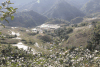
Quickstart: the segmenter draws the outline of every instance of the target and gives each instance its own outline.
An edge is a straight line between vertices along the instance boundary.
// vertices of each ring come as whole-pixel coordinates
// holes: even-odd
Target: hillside
[[[76,17],[83,17],[84,15],[82,12],[73,6],[72,6],[69,4],[64,0],[62,1],[58,1],[57,5],[56,3],[50,10],[49,9],[46,13],[42,14],[50,18],[57,18],[66,20],[70,21],[72,19]]]
[[[9,26],[13,26],[17,27],[15,26],[20,27],[34,27],[42,24],[45,23],[45,22],[47,19],[48,18],[35,12],[31,10],[32,11],[28,11],[20,12],[13,15],[15,16],[14,20],[10,20],[10,18],[8,18],[8,20],[10,23],[9,24],[5,21],[4,20],[3,24]]]
[[[71,23],[67,21],[62,19],[49,19],[45,22],[48,24],[68,24]]]
[[[0,43],[3,45],[0,45],[0,59],[1,57],[0,65],[1,67],[5,66],[3,67],[17,67],[17,65],[27,67],[27,66],[32,67],[32,66],[39,67],[51,67],[49,66],[58,67],[73,67],[71,66],[79,67],[83,66],[85,67],[89,66],[90,67],[99,67],[100,65],[100,43],[98,43],[100,40],[100,21],[97,22],[93,24],[96,26],[94,26],[90,23],[87,22],[88,24],[84,26],[84,25],[79,27],[79,24],[76,25],[78,25],[77,27],[71,26],[67,26],[55,29],[49,29],[45,30],[40,28],[41,29],[37,28],[37,29],[39,32],[37,33],[31,30],[35,28],[29,29],[31,28],[13,27],[9,27],[3,28],[1,25],[0,28],[2,30],[0,30],[3,34],[4,38],[0,38]],[[43,33],[40,32],[43,31]],[[94,33],[95,31],[95,35]],[[92,45],[91,43],[92,41]],[[94,45],[95,43],[95,47]],[[95,40],[97,41],[94,41]],[[16,46],[18,47],[15,47]],[[21,49],[22,48],[24,49]],[[95,63],[96,62],[98,63]]]
[[[82,8],[81,10],[85,13],[89,14],[93,13],[100,12],[100,3],[99,5],[100,1],[100,0],[91,0],[85,4]]]

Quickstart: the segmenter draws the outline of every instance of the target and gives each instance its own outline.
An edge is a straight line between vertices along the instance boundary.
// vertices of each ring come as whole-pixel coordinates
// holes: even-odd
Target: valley
[[[9,17],[4,12],[0,14],[1,15],[0,20],[1,23],[0,28],[0,67],[100,67],[100,17],[99,4],[99,0],[94,1],[94,0],[47,0],[29,0],[31,1],[26,2],[20,6],[15,6],[19,8],[18,9],[14,14]],[[8,13],[13,10],[13,7],[8,8],[4,8],[8,10]],[[17,4],[20,1],[18,0]],[[6,21],[5,19],[6,16]],[[1,6],[0,8],[1,10]]]

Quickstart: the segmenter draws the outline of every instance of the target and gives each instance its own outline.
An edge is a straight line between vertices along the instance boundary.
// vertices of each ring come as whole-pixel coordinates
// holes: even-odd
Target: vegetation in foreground
[[[17,47],[13,47],[10,45],[1,45],[0,48],[0,66],[2,67],[6,67],[4,66],[9,67],[35,67],[33,66],[38,67],[50,67],[48,66],[55,67],[74,67],[72,66],[78,67],[76,66],[80,67],[84,67],[82,66],[89,67],[99,67],[100,65],[100,52],[96,50],[92,51],[91,51],[88,49],[83,49],[83,47],[82,46],[78,48],[64,49],[57,49],[61,51],[51,54],[46,54],[48,55],[41,53],[33,54],[33,51],[32,53],[31,48],[26,51],[22,49],[18,49]]]

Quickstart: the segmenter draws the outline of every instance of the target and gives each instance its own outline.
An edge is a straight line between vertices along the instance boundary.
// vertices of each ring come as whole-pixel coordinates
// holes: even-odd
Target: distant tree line
[[[73,30],[72,28],[60,28],[55,30],[54,29],[54,34],[55,32],[56,36],[58,36],[62,39],[66,39],[66,41],[69,37],[68,34],[74,31]]]

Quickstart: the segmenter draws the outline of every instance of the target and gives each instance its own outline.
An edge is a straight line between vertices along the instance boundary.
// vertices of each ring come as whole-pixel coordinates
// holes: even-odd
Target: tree
[[[13,18],[15,17],[11,15],[14,14],[16,11],[16,9],[19,9],[17,8],[14,9],[13,7],[9,7],[10,4],[14,4],[15,3],[11,3],[10,0],[8,0],[10,1],[6,0],[6,2],[2,2],[2,6],[0,6],[0,22],[4,20],[8,22],[9,24],[9,21],[5,18],[10,17],[11,17],[11,20],[15,19]],[[5,24],[4,26],[1,22],[0,25],[2,25],[5,29]],[[1,31],[0,34],[1,36]]]
[[[9,7],[10,4],[14,4],[15,3],[11,3],[10,0],[8,0],[10,1],[6,0],[6,2],[2,2],[2,6],[0,6],[0,22],[4,20],[8,22],[9,24],[9,21],[5,18],[10,17],[11,17],[11,20],[15,19],[14,18],[14,17],[15,16],[11,15],[15,13],[17,8],[14,9],[13,7]],[[5,26],[4,25],[0,23],[4,28]]]
[[[93,33],[92,31],[91,36],[89,40],[88,42],[87,40],[88,45],[87,46],[88,49],[92,50],[97,49],[95,50],[100,50],[100,48],[97,47],[100,47],[100,22],[92,22],[93,28]]]

